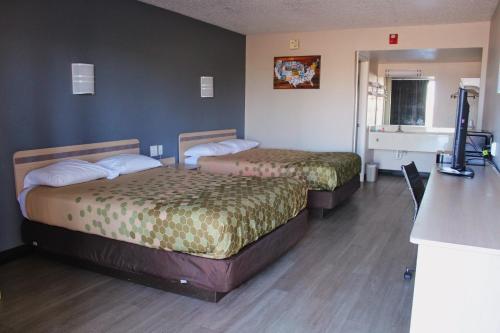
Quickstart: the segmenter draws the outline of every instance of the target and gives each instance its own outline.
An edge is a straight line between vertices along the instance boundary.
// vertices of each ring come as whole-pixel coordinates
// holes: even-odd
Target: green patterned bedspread
[[[243,247],[275,229],[297,215],[306,206],[307,186],[303,181],[291,178],[279,178],[267,179],[255,177],[225,176],[162,167],[142,172],[121,176],[114,180],[100,180],[58,188],[38,187],[31,190],[26,197],[26,209],[30,220],[115,239],[154,248],[177,251],[215,259],[226,258],[238,253]]]
[[[266,177],[293,177],[305,180],[310,190],[325,190],[332,191],[337,187],[342,185],[360,173],[361,169],[361,158],[357,154],[346,152],[313,152],[279,149],[267,149],[257,148],[234,154],[199,158],[198,162],[202,170],[210,173]]]

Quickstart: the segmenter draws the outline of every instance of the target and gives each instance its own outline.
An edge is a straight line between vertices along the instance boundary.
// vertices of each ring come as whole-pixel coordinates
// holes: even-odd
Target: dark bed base
[[[328,191],[308,190],[308,200],[307,207],[311,209],[320,209],[323,216],[324,210],[332,209],[354,194],[360,187],[360,179],[359,175],[357,175],[341,186],[334,189],[334,191]]]
[[[73,264],[105,274],[164,290],[213,302],[217,302],[227,293],[249,279],[282,255],[299,241],[307,231],[307,210],[303,209],[295,218],[243,249],[237,254],[225,259],[210,259],[177,252],[160,250],[89,234],[25,220],[22,226],[23,239],[28,244],[33,244],[36,250]]]

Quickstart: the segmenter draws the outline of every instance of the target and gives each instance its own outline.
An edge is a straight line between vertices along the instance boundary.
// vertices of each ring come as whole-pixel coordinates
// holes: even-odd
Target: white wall
[[[500,56],[500,4],[499,4],[492,19],[491,25],[490,44],[487,76],[486,83],[484,113],[484,127],[485,129],[493,132],[495,136],[495,141],[500,142],[500,94],[497,90],[499,86]],[[500,167],[500,146],[497,153],[496,162]]]
[[[249,35],[246,44],[246,92],[245,133],[247,137],[259,140],[266,147],[280,147],[324,151],[328,150],[349,151],[353,150],[355,94],[355,50],[409,49],[422,48],[449,48],[480,47],[487,48],[488,44],[489,22],[444,25],[342,30],[331,31]],[[273,57],[286,55],[321,55],[321,88],[314,90],[273,90]],[[399,33],[400,44],[395,47],[388,44],[388,33]],[[288,40],[299,38],[301,46],[299,50],[288,50]],[[487,52],[483,52],[483,63],[486,63]]]
[[[456,63],[448,62],[446,63],[416,63],[380,64],[378,68],[378,73],[379,77],[383,78],[385,74],[385,69],[418,69],[422,70],[424,76],[434,76],[436,84],[435,91],[435,100],[432,127],[455,127],[456,106],[457,100],[450,98],[450,95],[457,91],[459,86],[460,78],[467,77],[480,77],[481,71],[481,62],[462,62]],[[478,100],[469,98],[469,102],[471,106],[471,111],[469,119],[473,119],[476,126],[477,122]]]

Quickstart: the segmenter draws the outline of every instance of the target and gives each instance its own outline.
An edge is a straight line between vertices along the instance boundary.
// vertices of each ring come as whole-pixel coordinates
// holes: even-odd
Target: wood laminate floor
[[[0,266],[0,331],[5,332],[256,332],[384,332],[408,332],[414,283],[404,281],[402,275],[405,265],[415,263],[416,248],[408,242],[413,208],[403,178],[384,176],[376,184],[366,184],[348,201],[324,219],[312,218],[310,231],[297,246],[274,264],[215,304],[164,292],[58,263],[36,255],[32,255]]]

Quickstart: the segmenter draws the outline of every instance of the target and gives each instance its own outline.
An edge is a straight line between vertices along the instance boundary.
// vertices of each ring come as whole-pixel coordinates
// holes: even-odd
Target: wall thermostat
[[[299,47],[299,40],[297,39],[290,39],[289,42],[289,49],[294,50],[294,49],[298,49]]]

